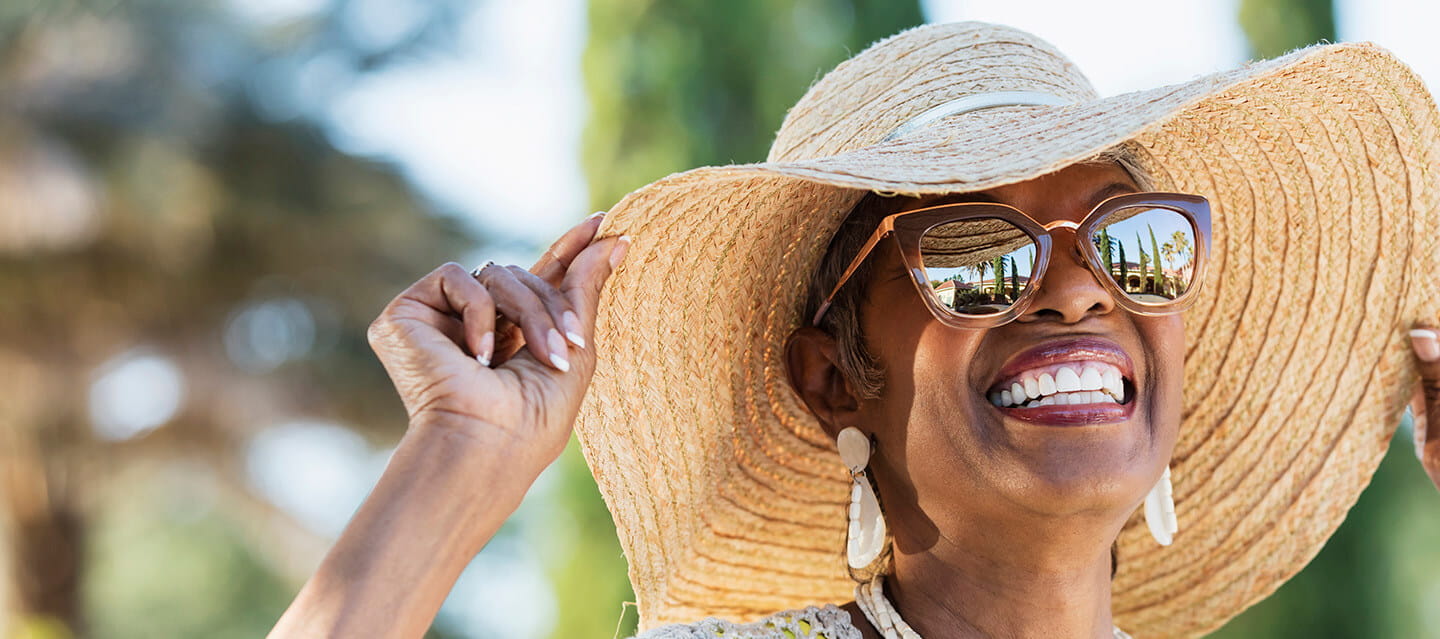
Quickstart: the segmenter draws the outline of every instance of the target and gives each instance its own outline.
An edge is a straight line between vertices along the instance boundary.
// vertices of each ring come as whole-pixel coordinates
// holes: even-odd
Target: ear
[[[786,363],[790,382],[811,412],[817,416],[828,434],[833,438],[845,427],[853,424],[860,402],[844,377],[839,366],[838,345],[832,336],[815,327],[805,326],[793,331],[786,343]]]

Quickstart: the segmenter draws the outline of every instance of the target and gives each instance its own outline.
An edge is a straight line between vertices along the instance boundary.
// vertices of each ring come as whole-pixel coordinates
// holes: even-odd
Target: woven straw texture
[[[697,169],[665,178],[628,195],[611,210],[600,233],[633,237],[628,259],[608,283],[598,322],[599,367],[578,424],[583,449],[616,522],[638,599],[642,628],[715,616],[747,621],[780,610],[852,599],[843,557],[848,480],[833,444],[786,382],[782,344],[801,322],[806,285],[839,222],[867,189],[912,194],[973,191],[1031,179],[1132,140],[1160,189],[1203,194],[1214,206],[1213,260],[1202,296],[1188,313],[1183,421],[1172,467],[1180,530],[1172,547],[1156,546],[1137,512],[1121,535],[1113,605],[1117,624],[1143,639],[1202,635],[1273,591],[1316,554],[1372,477],[1416,379],[1404,333],[1416,320],[1440,320],[1437,109],[1415,74],[1386,52],[1368,44],[1323,45],[1178,85],[1099,99],[1081,74],[1050,45],[1020,31],[982,23],[922,26],[878,43],[821,79],[789,113],[766,163]],[[879,143],[895,126],[936,105],[973,92],[1039,90],[1076,101],[1068,106],[996,108],[947,118],[898,140]]]

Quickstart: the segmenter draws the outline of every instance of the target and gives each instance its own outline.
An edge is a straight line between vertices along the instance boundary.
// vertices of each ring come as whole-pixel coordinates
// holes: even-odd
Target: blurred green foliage
[[[818,77],[872,42],[923,22],[918,2],[878,0],[762,0],[653,2],[646,0],[593,0],[590,4],[590,38],[584,61],[586,88],[591,102],[591,119],[586,128],[584,158],[594,206],[604,210],[629,191],[664,175],[698,166],[763,161],[786,112]]]
[[[1321,41],[1336,41],[1336,26],[1332,0],[1241,0],[1237,19],[1245,34],[1253,56],[1260,58],[1269,58]]]

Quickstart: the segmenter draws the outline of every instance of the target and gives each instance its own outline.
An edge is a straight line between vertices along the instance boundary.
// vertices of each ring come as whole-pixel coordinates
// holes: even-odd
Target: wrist
[[[514,511],[533,479],[512,468],[502,449],[489,448],[497,442],[456,429],[429,425],[409,430],[401,440],[374,490],[352,519],[316,573],[281,620],[271,637],[380,635],[387,636],[419,636],[430,623],[461,571]]]
[[[518,484],[521,497],[538,476],[563,452],[565,440],[554,446],[531,433],[520,433],[513,429],[466,418],[441,415],[412,420],[399,446],[425,451],[425,458],[433,463],[444,460],[446,469],[460,475],[475,475],[481,486],[497,488]]]

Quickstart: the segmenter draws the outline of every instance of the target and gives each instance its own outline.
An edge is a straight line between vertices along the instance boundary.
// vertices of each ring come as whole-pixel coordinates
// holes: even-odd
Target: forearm
[[[442,428],[412,429],[402,440],[379,482],[271,633],[271,638],[320,637],[420,637],[429,625],[462,570],[517,506],[536,473],[521,470],[499,450],[482,450],[482,443]]]

